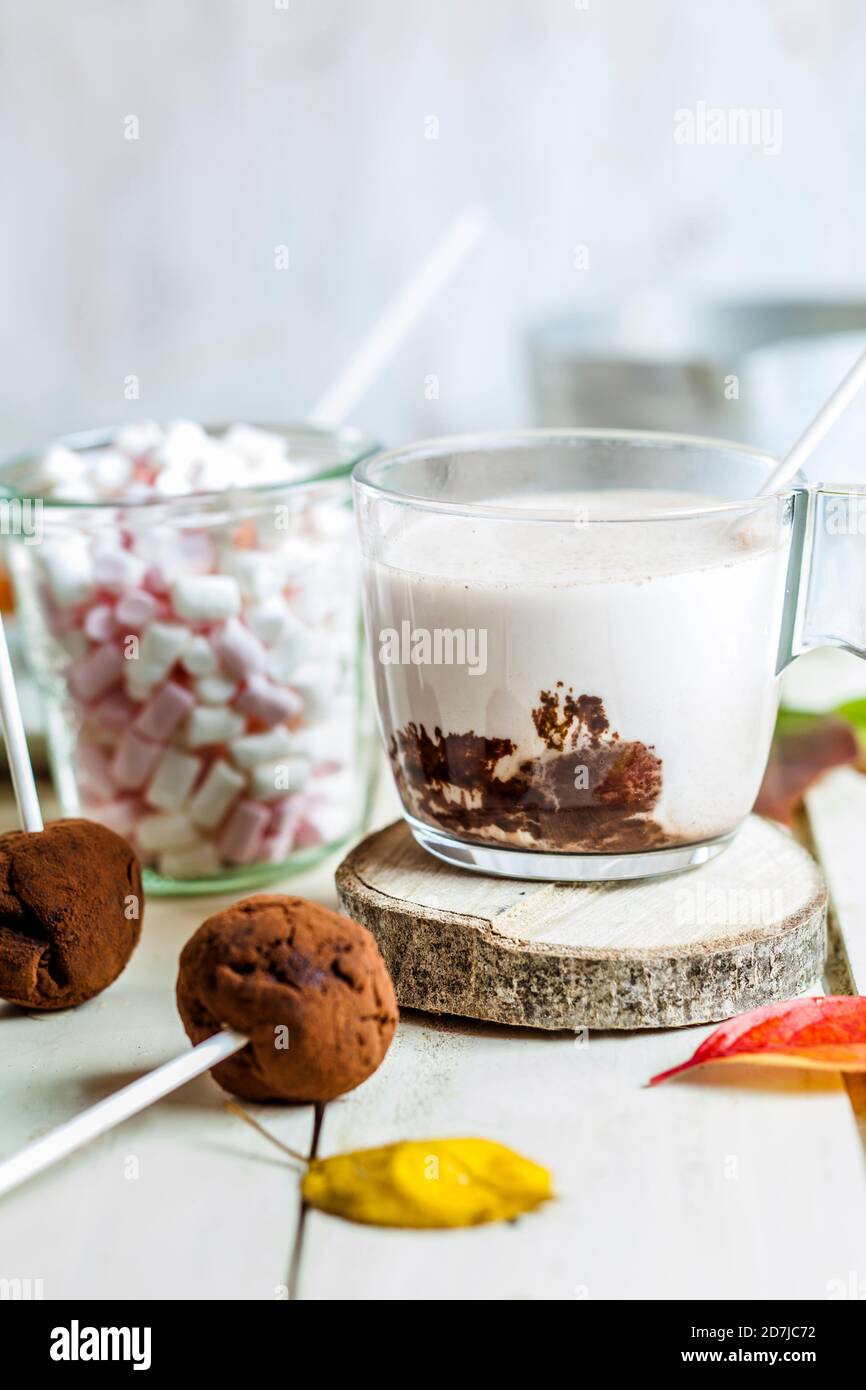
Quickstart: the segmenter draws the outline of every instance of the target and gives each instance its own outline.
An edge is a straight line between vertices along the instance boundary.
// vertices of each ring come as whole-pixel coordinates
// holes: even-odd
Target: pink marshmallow
[[[247,864],[258,858],[264,832],[271,818],[271,813],[268,807],[260,803],[249,801],[242,801],[236,807],[228,819],[219,840],[219,852],[222,858],[232,864]]]
[[[86,737],[79,736],[76,752],[79,769],[93,800],[100,802],[113,800],[115,794],[115,788],[110,773],[109,757],[103,747]]]
[[[137,731],[150,739],[167,740],[183,719],[189,714],[195,703],[195,698],[188,690],[174,682],[169,681],[158,690],[141,712],[135,724]]]
[[[102,643],[108,642],[115,634],[114,612],[109,605],[96,605],[87,612],[83,624],[83,629],[86,636],[95,642]]]
[[[312,821],[305,817],[300,820],[294,839],[294,847],[298,849],[310,848],[320,845],[323,840],[322,834]]]
[[[120,647],[106,644],[100,646],[74,662],[67,671],[67,678],[69,686],[75,696],[84,701],[90,701],[103,694],[119,680],[123,666],[123,657]]]
[[[133,590],[122,597],[118,603],[115,612],[116,621],[122,632],[138,632],[156,618],[159,606],[153,595],[143,590]]]
[[[236,707],[269,728],[301,714],[303,710],[303,701],[300,696],[290,689],[277,685],[261,675],[255,674],[250,676],[246,687],[235,702]]]
[[[145,740],[133,729],[128,729],[120,741],[111,764],[110,771],[116,785],[127,790],[139,790],[149,778],[163,751],[163,745]]]
[[[171,584],[159,566],[153,565],[146,570],[142,581],[144,588],[152,594],[162,597],[168,594]]]
[[[213,645],[223,669],[238,680],[249,680],[253,674],[261,672],[266,664],[267,656],[265,648],[252,632],[236,619],[230,617],[216,636]]]
[[[273,809],[271,822],[268,828],[268,832],[260,847],[260,857],[269,862],[279,862],[287,858],[294,845],[298,826],[306,804],[301,796],[292,796],[281,801]]]
[[[123,837],[129,837],[135,826],[143,813],[141,806],[137,798],[129,796],[123,796],[111,801],[100,804],[98,808],[98,820]]]
[[[137,707],[121,690],[108,693],[92,710],[94,723],[111,733],[122,733],[130,724],[134,718]]]

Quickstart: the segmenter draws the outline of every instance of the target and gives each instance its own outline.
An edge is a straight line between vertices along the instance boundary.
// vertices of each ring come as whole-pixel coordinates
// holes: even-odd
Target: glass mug
[[[366,459],[353,472],[367,620],[382,733],[407,821],[419,845],[453,865],[499,875],[555,881],[638,879],[702,864],[725,849],[754,804],[766,764],[777,712],[781,671],[797,654],[817,645],[837,645],[866,656],[866,491],[794,483],[769,496],[757,496],[776,461],[757,451],[722,441],[650,432],[563,429],[471,435],[433,441]]]
[[[349,479],[353,464],[376,447],[355,429],[262,426],[283,436],[302,473],[291,480],[167,498],[153,495],[135,501],[76,502],[51,496],[39,501],[39,534],[10,539],[7,550],[27,652],[42,698],[47,749],[62,814],[100,820],[130,840],[143,862],[149,892],[190,894],[256,887],[309,867],[362,830],[369,814],[377,752],[367,685]],[[239,613],[227,621],[190,619],[175,608],[173,585],[183,577],[232,575],[243,595]],[[6,510],[38,496],[38,458],[24,457],[7,463],[0,474],[0,498]],[[110,446],[114,432],[100,430],[60,441],[75,452]]]

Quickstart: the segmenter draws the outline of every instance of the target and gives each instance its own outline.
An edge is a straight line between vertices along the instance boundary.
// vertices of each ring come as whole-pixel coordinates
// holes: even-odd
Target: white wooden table
[[[308,1212],[300,1228],[296,1169],[280,1152],[223,1108],[223,1094],[206,1075],[0,1202],[0,1279],[40,1280],[45,1299],[286,1299],[293,1251],[299,1256],[294,1296],[304,1299],[436,1299],[827,1298],[866,1284],[866,1169],[854,1102],[837,1076],[777,1070],[749,1077],[721,1070],[648,1091],[646,1079],[688,1055],[709,1029],[637,1034],[591,1034],[589,1040],[416,1016],[404,1017],[384,1067],[361,1089],[324,1110],[319,1154],[407,1137],[486,1136],[508,1143],[553,1169],[559,1199],[513,1225],[442,1233],[379,1232]],[[160,900],[148,903],[141,945],[123,977],[102,996],[75,1012],[37,1017],[0,1004],[0,1054],[3,1074],[0,1152],[12,1151],[141,1072],[170,1058],[187,1045],[173,999],[177,957],[188,935],[223,899]],[[811,825],[829,876],[852,984],[866,993],[866,779],[845,770],[831,775],[809,798]],[[314,1132],[314,1110],[260,1107],[252,1112],[287,1144],[308,1153]],[[334,905],[333,862],[285,886]],[[386,786],[376,821],[393,819],[397,804]],[[14,822],[9,799],[2,802],[4,829]]]

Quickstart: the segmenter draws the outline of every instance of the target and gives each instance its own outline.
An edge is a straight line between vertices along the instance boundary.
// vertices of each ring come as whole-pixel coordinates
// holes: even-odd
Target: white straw
[[[2,719],[3,733],[20,821],[23,829],[29,832],[41,832],[44,827],[7,643],[4,625],[0,614],[0,715]]]
[[[836,422],[866,382],[866,351],[864,351],[786,456],[765,482],[761,490],[761,494],[769,494],[778,490],[791,481],[808,457]]]
[[[486,228],[487,216],[483,208],[471,207],[463,210],[414,276],[388,308],[341,373],[315,405],[309,417],[313,424],[333,428],[346,420],[370,385],[431,302],[478,243]]]
[[[0,1163],[0,1195],[4,1194],[75,1150],[171,1092],[241,1049],[249,1041],[244,1035],[227,1030],[214,1035],[187,1052],[116,1092],[30,1144],[16,1154]]]

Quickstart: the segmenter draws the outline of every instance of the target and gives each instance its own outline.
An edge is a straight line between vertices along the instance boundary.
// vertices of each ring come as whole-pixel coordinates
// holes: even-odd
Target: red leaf
[[[675,1075],[710,1062],[735,1062],[866,1073],[866,998],[855,996],[822,996],[773,1004],[751,1011],[721,1024],[699,1047],[689,1060],[652,1078],[649,1084],[655,1085]]]

